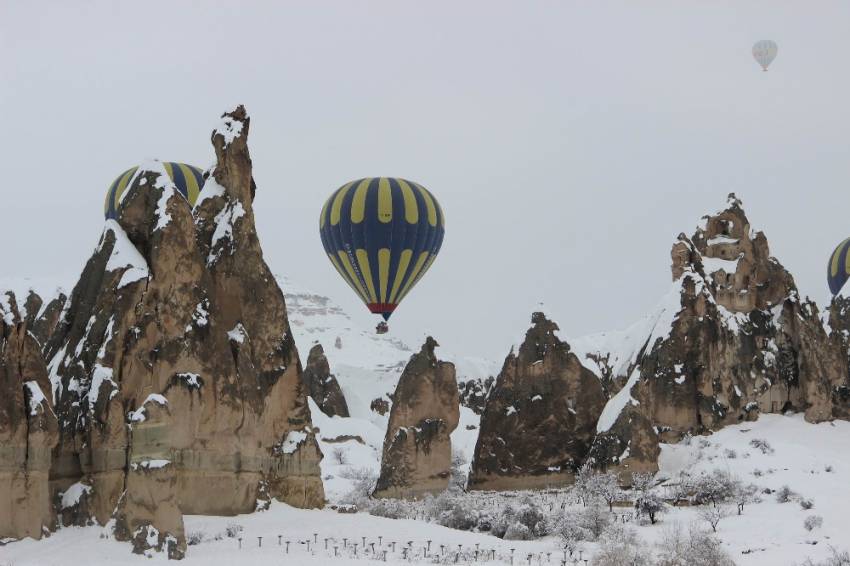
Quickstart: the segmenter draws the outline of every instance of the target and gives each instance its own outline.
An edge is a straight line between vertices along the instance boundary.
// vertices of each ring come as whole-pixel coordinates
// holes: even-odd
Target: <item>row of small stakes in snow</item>
[[[377,549],[375,541],[367,544],[366,537],[362,535],[360,544],[346,537],[342,538],[342,549],[339,545],[339,538],[323,538],[324,548],[328,557],[339,558],[360,558],[386,561],[389,555],[401,556],[403,560],[440,558],[458,563],[467,563],[471,561],[482,563],[497,561],[520,564],[558,564],[564,566],[588,564],[590,559],[585,559],[582,550],[571,552],[566,549],[558,552],[549,552],[528,553],[522,558],[515,554],[516,548],[509,548],[510,555],[498,554],[496,548],[481,548],[479,543],[475,543],[475,548],[470,547],[464,548],[462,544],[452,545],[440,544],[438,553],[436,544],[431,540],[422,541],[422,546],[414,549],[414,540],[400,546],[395,540],[383,545],[383,536],[378,536]],[[313,539],[294,541],[297,545],[306,547],[306,552],[314,555],[318,547],[318,533],[313,533]],[[290,553],[291,540],[283,540],[283,535],[277,535],[277,544],[284,549],[285,555]],[[257,547],[262,548],[264,536],[257,536]],[[243,549],[243,537],[237,537],[239,549]],[[621,519],[626,522],[626,514]]]

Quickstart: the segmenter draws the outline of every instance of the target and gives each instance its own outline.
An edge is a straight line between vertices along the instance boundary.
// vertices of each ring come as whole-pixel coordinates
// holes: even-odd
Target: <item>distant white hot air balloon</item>
[[[767,71],[768,67],[775,58],[778,51],[778,46],[773,40],[760,40],[753,45],[752,52],[754,58],[762,67],[763,71]]]

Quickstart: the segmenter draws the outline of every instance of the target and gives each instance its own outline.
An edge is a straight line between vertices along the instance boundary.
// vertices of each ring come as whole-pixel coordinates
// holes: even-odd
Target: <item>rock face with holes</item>
[[[380,475],[373,495],[377,497],[418,498],[426,494],[438,494],[448,487],[451,472],[451,442],[450,435],[458,425],[460,413],[458,388],[453,364],[438,360],[435,354],[437,342],[429,336],[420,352],[413,355],[404,370],[395,391],[383,451]]]
[[[655,316],[659,322],[645,342],[632,373],[619,378],[627,381],[606,407],[592,451],[592,463],[601,468],[619,470],[625,482],[630,471],[655,471],[659,441],[675,441],[687,433],[705,433],[739,421],[755,419],[760,412],[800,411],[813,423],[841,416],[841,385],[846,383],[847,365],[846,347],[837,336],[829,339],[815,304],[800,297],[792,277],[771,254],[765,235],[752,229],[739,199],[730,194],[726,209],[707,217],[691,238],[681,234],[671,250],[673,286],[666,302]]]
[[[29,537],[40,539],[44,531],[53,528],[55,522],[49,486],[49,474],[52,451],[58,439],[57,424],[52,401],[50,383],[37,340],[30,333],[26,322],[11,323],[11,316],[0,318],[0,539]]]
[[[334,375],[330,373],[330,367],[321,344],[316,344],[310,350],[307,362],[302,373],[302,380],[307,393],[324,413],[329,416],[349,417],[349,411],[342,391]]]
[[[567,344],[557,336],[558,326],[540,312],[532,314],[532,324],[518,350],[509,354],[487,398],[469,480],[469,488],[491,490],[538,488],[572,483],[575,473],[584,461],[594,437],[597,420],[607,400],[600,379],[584,366]]]
[[[116,538],[132,541],[137,552],[159,549],[178,559],[186,549],[181,517],[183,513],[229,515],[254,511],[259,499],[274,497],[302,508],[323,505],[324,495],[319,473],[320,452],[313,436],[298,354],[289,328],[283,294],[264,261],[254,225],[251,162],[246,145],[250,121],[242,107],[225,115],[212,137],[217,159],[193,212],[157,161],[142,166],[124,194],[118,220],[107,220],[101,240],[72,293],[68,308],[45,348],[57,396],[60,438],[50,479],[55,493],[64,493],[75,484],[87,485],[86,506],[101,525],[114,518]]]

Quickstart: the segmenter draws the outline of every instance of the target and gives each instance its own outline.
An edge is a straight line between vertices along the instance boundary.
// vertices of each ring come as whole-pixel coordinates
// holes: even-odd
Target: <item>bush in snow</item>
[[[786,503],[792,500],[792,499],[796,494],[787,485],[783,485],[776,493],[776,501],[779,503]]]
[[[738,483],[729,473],[719,469],[715,469],[714,471],[708,474],[703,474],[694,480],[692,487],[693,489],[693,499],[696,504],[705,504],[710,503],[716,506],[720,503],[733,499],[738,488]]]
[[[758,486],[751,484],[745,484],[738,482],[735,487],[734,492],[734,499],[737,506],[739,516],[743,512],[745,505],[752,503],[757,503],[761,501],[760,497],[758,495]]]
[[[509,525],[503,537],[506,540],[530,540],[533,538],[531,532],[527,526],[517,521]]]
[[[525,526],[534,537],[541,537],[548,534],[548,527],[546,519],[542,511],[530,497],[526,497],[521,503],[520,507],[516,510],[516,517],[519,523]]]
[[[809,510],[813,508],[814,506],[814,501],[811,499],[804,498],[800,498],[799,502],[802,509],[805,510]]]
[[[340,447],[332,449],[332,461],[339,465],[344,465],[348,464],[348,460],[346,450]]]
[[[611,524],[614,516],[601,506],[596,503],[585,508],[578,512],[577,517],[578,525],[591,535],[589,540],[596,541]]]
[[[737,458],[737,452],[734,450],[728,448],[724,450],[724,456],[729,459],[733,459]]]
[[[590,496],[594,498],[600,499],[608,505],[610,511],[612,511],[613,503],[622,497],[622,493],[619,487],[619,482],[617,474],[610,472],[604,473],[596,473],[589,476],[586,483],[586,489]]]
[[[753,447],[759,450],[764,454],[773,454],[774,450],[771,446],[766,440],[762,439],[752,439],[749,444]]]
[[[466,487],[467,479],[467,475],[465,471],[467,460],[462,452],[453,452],[452,456],[450,472],[450,480],[449,487],[452,488],[464,489]]]
[[[846,551],[840,551],[831,546],[830,548],[831,556],[824,561],[815,563],[809,558],[802,566],[850,566],[850,554]]]
[[[508,529],[514,522],[516,513],[512,506],[508,505],[501,510],[501,513],[494,517],[493,518],[490,531],[493,535],[499,538],[504,538],[505,535]]]
[[[822,517],[817,515],[809,515],[804,521],[804,527],[807,531],[811,531],[817,528],[822,527],[823,521]]]
[[[656,560],[657,566],[734,566],[734,562],[730,556],[722,547],[721,541],[713,534],[692,524],[686,533],[679,524],[675,524],[666,530],[661,540],[657,545],[658,554]]]
[[[371,504],[368,511],[370,515],[392,519],[404,519],[408,517],[408,513],[406,508],[399,500],[389,499],[382,499]]]
[[[206,536],[204,532],[200,531],[191,531],[186,534],[187,545],[191,546],[200,544],[205,540]]]
[[[700,518],[711,526],[713,532],[715,532],[719,522],[730,514],[728,508],[723,505],[719,505],[706,506],[702,507],[698,513]]]
[[[590,562],[595,566],[649,566],[654,564],[652,553],[641,541],[634,530],[624,525],[615,524],[605,532],[599,541],[599,550]]]
[[[359,468],[350,468],[350,467],[340,472],[340,476],[353,482],[352,489],[341,498],[341,503],[351,505],[366,506],[373,491],[377,480],[377,474],[370,469],[365,467]]]
[[[657,515],[663,511],[665,504],[662,498],[656,494],[651,492],[644,492],[639,494],[635,501],[635,507],[636,511],[640,516],[648,518],[652,524],[655,524],[657,519]]]
[[[227,525],[225,531],[227,538],[237,538],[244,531],[244,527],[242,525],[235,523],[231,523]]]
[[[571,556],[581,548],[581,543],[595,538],[591,532],[582,525],[578,513],[571,512],[563,515],[554,526],[554,531],[559,537],[562,543]]]

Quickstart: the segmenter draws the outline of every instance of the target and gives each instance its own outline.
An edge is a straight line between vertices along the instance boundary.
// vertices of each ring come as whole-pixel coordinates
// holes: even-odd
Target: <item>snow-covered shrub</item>
[[[370,505],[368,511],[370,515],[392,519],[402,519],[407,518],[408,515],[406,507],[398,500],[392,499],[383,499],[375,502]]]
[[[242,525],[235,523],[229,523],[225,530],[226,536],[229,538],[235,538],[239,537],[244,530],[244,528]]]
[[[453,452],[452,456],[450,472],[450,488],[464,489],[466,487],[467,479],[467,475],[465,471],[465,467],[468,462],[465,456],[462,452]]]
[[[516,511],[516,517],[519,522],[528,528],[530,533],[537,537],[541,537],[548,534],[548,529],[546,519],[543,513],[540,509],[530,497],[526,497]]]
[[[733,498],[738,487],[738,483],[729,473],[719,469],[715,469],[710,474],[703,474],[694,480],[693,485],[693,499],[696,504],[703,504],[710,503],[716,506],[720,503],[729,500]]]
[[[734,494],[734,499],[737,506],[739,516],[743,512],[745,505],[752,503],[757,503],[761,501],[760,497],[758,495],[758,486],[751,484],[744,484],[739,482],[735,485]]]
[[[724,456],[729,459],[733,459],[737,458],[737,452],[733,449],[728,448],[724,450]]]
[[[803,510],[811,510],[814,506],[814,501],[811,499],[801,497],[799,501],[800,505]]]
[[[754,448],[758,449],[764,454],[772,454],[775,452],[771,445],[764,439],[752,439],[749,444]]]
[[[358,468],[348,467],[341,472],[340,476],[353,482],[352,489],[341,498],[341,503],[349,505],[365,506],[374,490],[375,484],[377,480],[377,474],[369,468],[363,467]]]
[[[471,509],[462,501],[457,501],[451,509],[444,511],[437,520],[437,523],[443,526],[459,530],[471,530],[475,528],[478,522],[478,516],[475,510]]]
[[[516,521],[511,524],[507,528],[503,538],[506,540],[530,540],[533,538],[530,529],[525,525],[517,521]]]
[[[583,526],[579,514],[574,512],[570,512],[561,516],[554,527],[554,531],[559,537],[562,543],[571,555],[582,547],[580,543],[596,538],[591,532]]]
[[[594,498],[600,499],[606,503],[611,511],[614,502],[621,498],[622,494],[619,485],[618,475],[610,471],[605,473],[596,473],[589,476],[586,483],[586,489],[589,495]]]
[[[491,526],[491,534],[503,539],[508,529],[515,521],[515,517],[516,513],[512,506],[508,505],[502,509],[501,513],[494,517]]]
[[[830,547],[831,556],[822,562],[814,562],[810,559],[803,563],[803,566],[850,566],[850,554],[846,551],[840,551],[833,547]]]
[[[722,519],[730,515],[728,508],[723,505],[712,505],[703,507],[699,510],[698,514],[700,518],[711,526],[713,532],[716,532],[717,526]]]
[[[635,501],[635,507],[636,511],[640,516],[648,518],[652,524],[655,524],[657,519],[657,515],[663,511],[665,504],[662,498],[653,492],[644,492],[639,494]]]
[[[831,473],[834,471],[834,467],[831,465],[826,465],[824,469],[825,469],[825,472],[830,473]]]
[[[778,503],[786,503],[792,500],[792,499],[796,494],[787,485],[783,485],[776,493],[775,497]]]
[[[581,510],[577,515],[578,524],[584,529],[591,534],[590,540],[597,540],[602,534],[611,524],[613,519],[613,515],[607,511],[604,507],[598,504],[593,504]]]
[[[191,546],[200,544],[205,540],[206,536],[203,531],[191,531],[186,534],[187,545]]]
[[[615,524],[605,532],[599,541],[599,550],[590,563],[596,566],[649,566],[654,564],[652,552],[638,537],[635,530],[623,525]]]
[[[348,459],[346,450],[340,447],[338,447],[333,449],[331,454],[333,462],[339,465],[344,465],[348,464]]]
[[[654,475],[650,473],[639,472],[631,474],[632,485],[632,489],[637,492],[645,492],[651,489],[655,482]]]
[[[807,531],[811,531],[817,528],[822,527],[823,521],[823,517],[816,515],[809,515],[804,521],[804,527]]]
[[[686,534],[679,524],[675,524],[666,530],[661,541],[657,545],[656,565],[661,566],[734,566],[734,562],[731,557],[722,547],[721,541],[712,533],[692,524]]]
[[[479,512],[478,519],[476,525],[476,530],[482,532],[490,532],[492,528],[493,524],[493,518],[489,513],[485,512]]]

